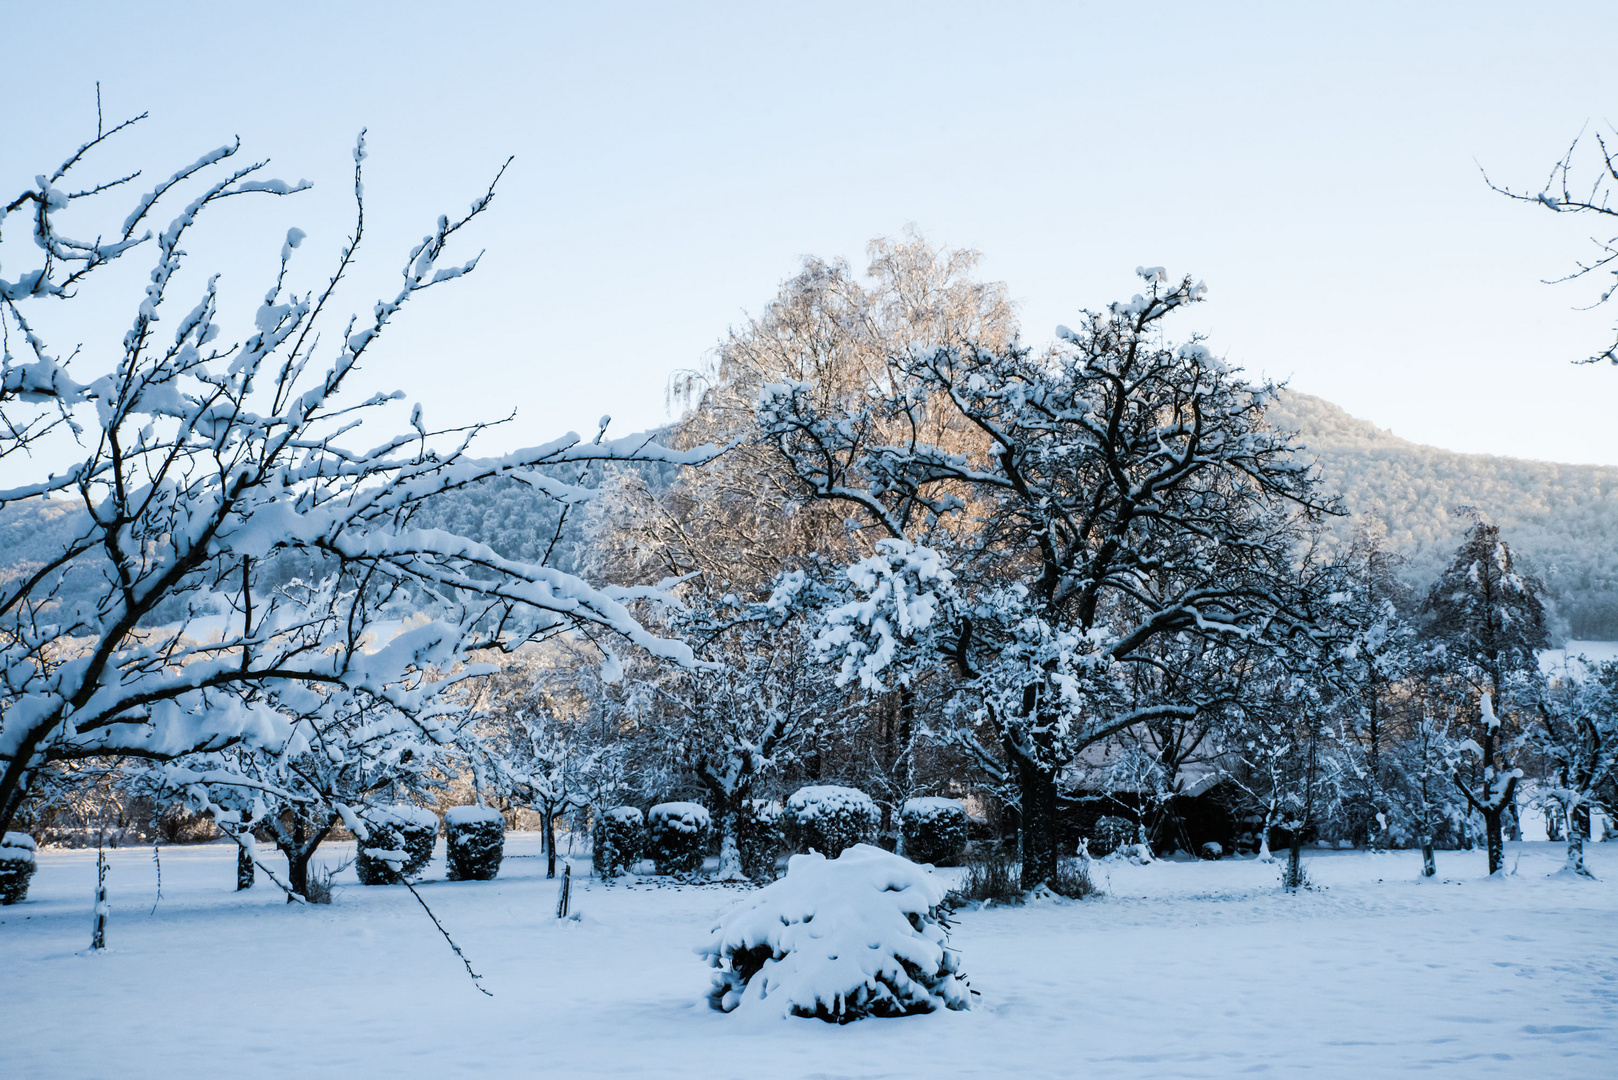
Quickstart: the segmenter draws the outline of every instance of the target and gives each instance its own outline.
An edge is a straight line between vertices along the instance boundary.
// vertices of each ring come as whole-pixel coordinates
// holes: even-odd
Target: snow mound
[[[968,990],[939,910],[946,890],[914,862],[862,843],[833,860],[818,854],[792,855],[785,876],[727,910],[700,951],[715,970],[709,1002],[718,1011],[776,1012],[844,1023],[868,1016],[893,1017],[969,1007]]]

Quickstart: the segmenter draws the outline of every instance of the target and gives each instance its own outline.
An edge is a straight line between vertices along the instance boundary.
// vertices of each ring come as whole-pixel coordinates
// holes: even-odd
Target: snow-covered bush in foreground
[[[35,841],[28,834],[17,832],[6,832],[0,839],[0,906],[18,903],[26,897],[29,881],[36,868],[35,853]]]
[[[419,873],[430,860],[439,826],[438,817],[429,810],[404,803],[374,808],[363,815],[370,836],[358,844],[355,869],[361,883],[367,885],[392,884],[401,877]]]
[[[656,861],[658,874],[696,871],[701,869],[712,824],[711,816],[705,807],[692,802],[670,802],[653,806],[648,815],[648,853]]]
[[[445,813],[444,822],[447,844],[448,876],[450,880],[490,880],[496,876],[503,856],[504,820],[500,812],[488,807],[471,805],[454,807]]]
[[[632,806],[618,806],[602,812],[597,819],[592,859],[595,870],[603,878],[615,877],[628,871],[642,856],[645,844],[645,825],[644,816],[639,809]]]
[[[916,862],[943,865],[956,865],[964,855],[968,837],[968,819],[964,805],[956,799],[925,797],[908,799],[902,806],[900,816],[905,856]]]
[[[946,891],[932,876],[908,860],[863,843],[830,860],[819,854],[793,855],[784,877],[727,910],[701,952],[716,970],[709,998],[712,1008],[728,1013],[741,1007],[844,1023],[869,1016],[890,1017],[969,1007],[968,990],[940,912]]]
[[[800,789],[789,798],[785,806],[784,825],[788,841],[800,852],[815,851],[834,859],[853,845],[869,842],[874,835],[879,819],[877,808],[869,796],[856,789],[834,785],[812,785]]]

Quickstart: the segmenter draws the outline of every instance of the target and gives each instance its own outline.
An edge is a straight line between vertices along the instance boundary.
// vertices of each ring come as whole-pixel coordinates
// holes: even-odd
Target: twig
[[[161,866],[158,841],[154,836],[153,849],[153,855],[157,878],[157,895],[152,909],[148,916],[154,915],[158,905],[162,899],[161,884]],[[98,85],[98,96],[99,94],[99,83]]]
[[[409,882],[401,876],[399,879],[416,899],[455,953],[462,961],[474,983],[475,988],[484,995],[493,998],[493,994],[481,985],[481,976],[475,972],[463,952],[450,936],[425,901]]]

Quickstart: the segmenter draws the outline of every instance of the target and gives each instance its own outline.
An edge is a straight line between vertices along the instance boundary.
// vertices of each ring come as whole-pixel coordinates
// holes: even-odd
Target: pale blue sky
[[[803,255],[843,256],[862,268],[864,241],[914,224],[934,242],[981,249],[984,275],[1008,282],[1030,343],[1048,342],[1054,325],[1134,290],[1133,267],[1156,263],[1206,279],[1211,299],[1189,323],[1238,364],[1284,378],[1410,438],[1460,450],[1618,464],[1618,372],[1569,365],[1608,340],[1618,309],[1579,314],[1592,289],[1540,285],[1585,252],[1586,224],[1510,203],[1484,188],[1476,163],[1504,182],[1535,185],[1580,127],[1618,117],[1618,4],[1402,4],[1066,4],[309,4],[10,4],[0,41],[8,113],[0,153],[0,190],[10,193],[53,164],[93,126],[93,82],[100,79],[109,117],[149,110],[153,118],[106,162],[166,171],[239,132],[249,154],[272,156],[276,175],[315,180],[316,191],[270,205],[228,207],[190,248],[245,308],[262,291],[287,225],[308,231],[299,269],[314,284],[348,230],[348,149],[358,127],[370,126],[368,268],[348,299],[363,310],[437,212],[465,207],[508,153],[517,159],[474,243],[489,250],[477,275],[408,312],[369,376],[423,401],[441,424],[518,408],[520,424],[490,441],[489,450],[537,442],[611,412],[621,432],[664,422],[668,373],[699,364],[729,324],[762,306]],[[87,292],[67,337],[111,344],[131,311],[143,264]]]

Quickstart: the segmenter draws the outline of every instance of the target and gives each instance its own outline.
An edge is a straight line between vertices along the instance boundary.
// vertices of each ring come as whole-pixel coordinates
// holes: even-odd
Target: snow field
[[[0,909],[0,972],[8,992],[0,1077],[260,1077],[481,1076],[736,1078],[1382,1076],[1593,1078],[1613,1075],[1618,1038],[1618,849],[1589,845],[1595,884],[1548,876],[1562,864],[1560,844],[1508,844],[1515,878],[1485,880],[1482,853],[1439,852],[1439,879],[1420,882],[1416,853],[1306,852],[1309,873],[1323,889],[1287,897],[1276,888],[1277,868],[1249,860],[1107,864],[1106,898],[959,912],[952,940],[976,991],[972,1010],[849,1024],[711,1012],[706,1003],[710,972],[697,953],[723,908],[742,895],[735,886],[678,886],[634,876],[606,887],[574,859],[574,921],[553,918],[557,882],[545,880],[538,835],[510,833],[499,878],[485,882],[444,882],[442,842],[419,888],[496,996],[483,998],[405,889],[357,886],[349,869],[332,907],[289,906],[269,883],[235,894],[233,845],[163,848],[163,898],[152,912],[156,879],[150,848],[111,851],[109,950],[88,956],[95,852],[44,850],[27,903]],[[321,850],[329,866],[353,854],[340,843]]]

